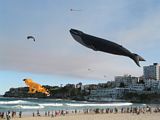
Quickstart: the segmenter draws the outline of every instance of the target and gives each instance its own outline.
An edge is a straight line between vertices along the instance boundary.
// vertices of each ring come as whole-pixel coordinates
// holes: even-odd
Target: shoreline
[[[125,113],[123,114],[119,113],[115,114],[116,113],[108,114],[83,114],[80,113],[76,114],[70,114],[63,116],[50,117],[46,116],[48,117],[43,116],[39,117],[25,116],[21,118],[11,118],[14,120],[54,120],[52,119],[57,120],[90,120],[88,119],[97,120],[107,120],[105,119],[110,120],[158,120],[160,117],[160,113],[150,113],[138,114],[140,115],[129,113],[130,114]]]
[[[126,99],[118,100],[118,98],[116,102],[116,100],[114,101],[101,101],[87,100],[83,100],[71,99],[67,98],[69,99],[57,98],[51,98],[47,97],[49,98],[39,97],[40,98],[36,97],[38,98],[34,97],[8,97],[7,95],[7,97],[3,95],[1,96],[0,97],[1,98],[5,98],[3,99],[7,98],[11,99],[10,98],[17,100],[18,99],[22,100],[26,99],[31,100],[41,99],[48,100],[46,99],[51,100],[60,100],[69,101],[84,102],[100,103],[112,103],[110,102],[114,103],[118,102],[116,103],[122,102],[126,102],[136,104],[159,104],[160,102],[160,101],[151,101],[153,102],[149,101],[139,101],[125,100]]]
[[[127,108],[123,108],[119,109],[115,107],[116,108],[96,109],[86,109],[82,111],[79,111],[75,109],[75,111],[58,110],[56,111],[41,111],[37,110],[37,112],[29,113],[31,114],[26,115],[25,112],[14,112],[9,111],[5,113],[3,113],[3,118],[1,115],[0,118],[4,119],[9,118],[9,120],[11,119],[16,120],[53,120],[51,119],[60,120],[90,120],[88,119],[97,120],[119,120],[158,120],[160,117],[160,107],[153,108],[148,106],[147,107],[139,108],[141,107]]]

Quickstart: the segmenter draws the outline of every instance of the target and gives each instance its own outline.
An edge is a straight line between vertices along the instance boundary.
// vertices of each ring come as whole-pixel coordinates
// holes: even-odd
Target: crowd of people
[[[155,108],[155,110],[152,111],[153,108],[152,108],[148,106],[146,107],[128,107],[116,108],[118,107],[113,108],[99,109],[87,109],[83,112],[86,114],[91,113],[97,113],[95,114],[102,113],[108,113],[106,114],[111,113],[116,113],[114,114],[119,113],[131,113],[139,115],[140,113],[144,113],[142,114],[146,113],[150,113],[155,112],[156,109],[158,111],[156,112],[160,112],[160,108]]]
[[[44,114],[45,117],[49,116],[47,117],[54,117],[63,115],[64,116],[67,114],[69,114],[69,111],[63,110],[59,110],[55,111],[45,111]],[[44,116],[42,115],[40,114],[39,110],[37,110],[37,116]],[[33,117],[35,117],[35,113],[33,111]]]
[[[64,116],[68,114],[118,114],[116,113],[124,114],[128,114],[126,113],[133,114],[138,114],[136,115],[143,114],[150,113],[150,114],[154,112],[155,113],[160,113],[160,107],[153,107],[155,108],[148,106],[144,107],[128,107],[116,108],[118,107],[113,108],[99,109],[100,108],[92,109],[94,108],[90,109],[76,110],[77,109],[73,110],[61,110],[45,111],[41,111],[37,110],[37,111],[32,113],[32,116],[35,117],[51,117]],[[17,112],[15,111],[11,111],[6,112],[0,112],[0,119],[5,119],[9,120],[13,118],[17,117],[21,118],[22,116],[22,111]]]
[[[15,111],[9,111],[5,112],[0,112],[0,119],[4,119],[11,120],[9,119],[13,118],[17,117],[17,112]],[[20,119],[22,116],[22,111],[19,111],[18,115]]]

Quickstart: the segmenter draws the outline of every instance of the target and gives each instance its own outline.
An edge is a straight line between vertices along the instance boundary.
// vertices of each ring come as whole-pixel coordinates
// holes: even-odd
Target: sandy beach
[[[160,113],[147,113],[138,115],[136,114],[122,114],[118,113],[116,114],[112,113],[114,114],[75,114],[63,116],[59,116],[51,118],[52,117],[31,117],[27,116],[29,117],[26,116],[21,118],[13,118],[13,120],[54,120],[52,119],[57,120],[158,120],[160,117]]]
[[[160,116],[160,108],[158,107],[154,108],[154,107],[147,106],[142,108],[138,107],[124,108],[119,109],[115,107],[113,110],[113,108],[101,109],[84,109],[83,111],[75,110],[77,109],[70,111],[63,110],[53,111],[41,111],[37,110],[37,112],[29,113],[21,112],[23,111],[17,112],[13,112],[15,111],[9,112],[11,111],[5,112],[1,112],[0,115],[1,115],[0,119],[15,120],[53,120],[159,120]]]

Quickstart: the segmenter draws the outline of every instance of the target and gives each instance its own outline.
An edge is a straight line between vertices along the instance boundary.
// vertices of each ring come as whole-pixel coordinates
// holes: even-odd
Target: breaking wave
[[[98,106],[103,107],[103,106],[106,107],[112,107],[116,106],[114,107],[119,106],[129,106],[134,104],[132,103],[114,103],[100,104],[95,104],[97,103],[93,104],[78,104],[68,103],[65,105],[75,107],[83,107],[87,106],[92,107],[90,106],[95,107],[97,106],[98,108]]]
[[[20,100],[16,100],[14,101],[0,101],[0,104],[26,104],[31,102]]]
[[[16,105],[18,106],[14,106],[11,108],[24,109],[43,109],[45,107],[43,106],[32,106],[20,105]]]
[[[41,106],[47,106],[45,107],[53,106],[51,107],[58,106],[63,106],[63,104],[59,103],[45,103],[43,104],[38,104]]]

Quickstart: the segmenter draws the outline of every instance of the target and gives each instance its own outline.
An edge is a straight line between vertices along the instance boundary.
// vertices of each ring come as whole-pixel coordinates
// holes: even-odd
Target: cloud
[[[158,46],[159,40],[159,30],[160,22],[159,9],[155,9],[150,11],[147,10],[145,15],[141,16],[143,13],[139,13],[138,18],[133,16],[132,13],[136,8],[131,10],[130,7],[135,4],[125,1],[116,3],[111,1],[107,3],[107,7],[104,1],[99,3],[87,3],[84,7],[81,3],[79,6],[83,8],[81,12],[72,13],[61,6],[60,8],[56,8],[52,9],[52,6],[40,14],[36,8],[36,12],[31,12],[34,8],[27,12],[24,13],[31,14],[29,18],[24,16],[21,18],[22,24],[20,21],[16,21],[21,15],[20,13],[10,22],[12,26],[8,26],[4,19],[3,24],[7,27],[4,31],[0,30],[0,70],[9,70],[27,72],[33,73],[55,75],[64,76],[83,79],[98,79],[102,80],[107,79],[113,79],[117,75],[122,75],[126,73],[138,76],[142,75],[142,68],[137,67],[134,62],[130,59],[126,57],[115,56],[105,53],[100,52],[96,52],[82,46],[74,40],[69,33],[69,29],[73,27],[74,28],[80,29],[87,33],[113,40],[115,42],[124,43],[124,45],[132,51],[142,55],[147,56],[146,51],[150,51],[148,49]],[[26,39],[26,36],[32,34],[37,38],[35,43]],[[56,9],[60,9],[59,14],[54,14]],[[67,5],[67,9],[71,7],[71,5]],[[92,71],[88,71],[88,68],[92,69]],[[103,78],[105,74],[108,78]],[[17,14],[13,13],[12,17]],[[134,20],[137,20],[135,25]],[[27,25],[23,24],[27,22]],[[87,5],[90,4],[90,7]],[[139,12],[141,11],[134,11]]]
[[[160,22],[159,24],[160,17],[159,13],[160,9],[155,9],[157,10],[153,12],[153,11],[148,13],[144,18],[135,25],[130,28],[119,32],[118,38],[123,40],[124,42],[125,43],[132,47],[133,46],[135,45],[142,48],[140,45],[143,45],[145,43],[149,43],[144,45],[146,46],[143,46],[143,49],[148,47],[152,47],[157,46],[157,42],[159,42],[159,38],[160,38],[159,34],[160,30],[159,28],[160,26]]]

